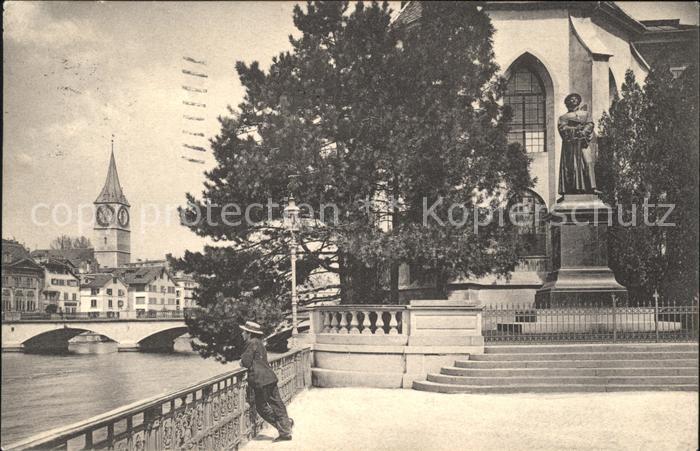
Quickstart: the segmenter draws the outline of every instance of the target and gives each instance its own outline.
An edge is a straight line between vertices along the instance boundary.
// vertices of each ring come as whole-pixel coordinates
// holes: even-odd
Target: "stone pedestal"
[[[581,194],[579,195],[566,195],[557,202],[550,216],[552,243],[552,262],[553,270],[547,277],[544,284],[537,292],[535,298],[535,307],[542,308],[587,304],[591,303],[602,304],[611,304],[613,293],[618,299],[625,300],[627,295],[626,289],[617,282],[612,271],[608,265],[608,248],[607,235],[608,229],[615,217],[610,207],[602,202],[596,194]]]
[[[412,388],[414,380],[424,380],[428,373],[438,373],[443,366],[452,366],[455,360],[466,359],[471,354],[484,354],[484,339],[482,335],[482,307],[470,300],[438,300],[412,300],[407,308],[410,315],[408,342],[404,351],[406,368],[402,383],[402,388]]]

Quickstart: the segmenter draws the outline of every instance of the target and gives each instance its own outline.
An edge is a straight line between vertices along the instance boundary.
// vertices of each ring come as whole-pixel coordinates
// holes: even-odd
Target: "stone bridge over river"
[[[2,320],[2,352],[67,351],[69,340],[86,331],[101,335],[117,343],[118,351],[161,351],[172,350],[175,339],[188,331],[183,318],[169,318],[112,318],[106,319],[70,318],[28,319]]]

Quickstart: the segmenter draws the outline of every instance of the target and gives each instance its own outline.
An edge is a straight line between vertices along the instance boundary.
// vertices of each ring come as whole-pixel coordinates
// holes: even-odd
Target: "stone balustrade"
[[[185,449],[214,450],[235,449],[256,435],[262,425],[262,419],[257,416],[248,387],[246,368],[240,368],[178,391],[134,403],[80,422],[39,434],[7,446],[3,446],[3,450],[58,449],[166,450]],[[309,348],[293,350],[269,361],[279,380],[278,385],[283,400],[288,403],[295,394],[310,386],[311,352]]]
[[[435,300],[415,300],[406,305],[327,305],[310,307],[311,328],[308,335],[304,334],[302,340],[311,345],[314,352],[314,366],[312,372],[314,385],[323,387],[362,386],[392,388],[405,387],[410,388],[413,380],[424,378],[426,374],[469,354],[483,353],[483,338],[481,334],[481,307],[467,301]]]
[[[321,333],[344,334],[381,335],[397,335],[402,333],[403,325],[403,314],[406,306],[394,306],[368,305],[366,306],[320,306],[317,311],[322,323]]]

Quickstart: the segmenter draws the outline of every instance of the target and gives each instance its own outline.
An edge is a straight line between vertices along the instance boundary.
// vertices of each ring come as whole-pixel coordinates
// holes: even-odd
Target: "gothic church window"
[[[546,97],[542,82],[536,74],[525,66],[521,66],[515,70],[509,78],[506,92],[504,96],[504,104],[511,108],[512,114],[508,136],[509,143],[519,142],[527,153],[546,152],[546,119],[545,115]]]
[[[531,191],[527,191],[519,196],[514,196],[511,200],[509,206],[509,218],[511,222],[515,227],[517,250],[518,257],[546,256],[546,243],[547,237],[546,232],[547,222],[545,218],[547,211],[545,203],[538,195]]]

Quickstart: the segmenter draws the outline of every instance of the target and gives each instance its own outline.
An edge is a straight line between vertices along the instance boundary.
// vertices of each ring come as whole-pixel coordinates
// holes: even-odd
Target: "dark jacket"
[[[241,356],[241,365],[248,369],[248,381],[254,387],[260,387],[278,382],[278,380],[274,372],[271,368],[268,362],[266,350],[262,341],[258,338],[252,338],[246,343],[244,351]]]

